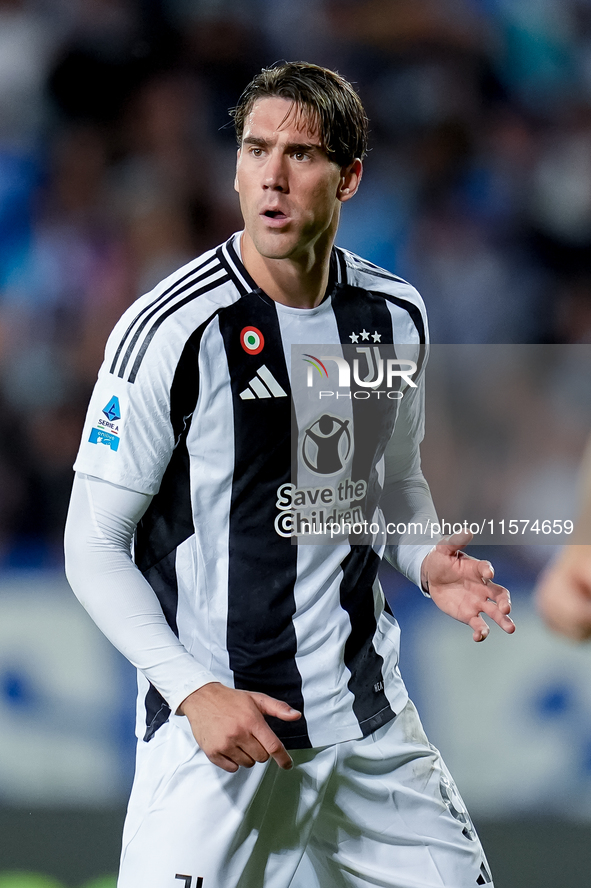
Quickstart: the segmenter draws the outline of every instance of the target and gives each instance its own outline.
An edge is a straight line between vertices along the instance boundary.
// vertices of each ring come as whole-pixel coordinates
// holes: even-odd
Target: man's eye
[[[293,156],[294,156],[295,160],[302,161],[309,158],[309,155],[305,152],[295,152]]]
[[[256,157],[260,157],[262,154],[262,148],[258,147],[252,147],[251,150],[251,154]]]

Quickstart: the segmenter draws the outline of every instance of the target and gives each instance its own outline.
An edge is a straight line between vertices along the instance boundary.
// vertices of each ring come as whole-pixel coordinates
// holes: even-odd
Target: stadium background
[[[255,71],[279,58],[302,58],[336,68],[357,84],[371,121],[371,144],[362,189],[344,213],[338,242],[414,282],[426,298],[434,343],[526,343],[534,363],[509,381],[501,363],[480,362],[475,372],[437,374],[430,389],[425,464],[438,504],[484,502],[492,517],[550,505],[556,518],[573,517],[577,465],[591,421],[588,363],[591,332],[591,1],[585,0],[20,0],[0,0],[0,887],[42,888],[41,874],[64,888],[109,888],[116,868],[120,830],[133,766],[132,722],[134,675],[83,613],[64,583],[61,535],[82,419],[107,334],[124,307],[164,275],[241,227],[237,202],[231,186],[236,143],[226,113]],[[519,633],[510,640],[493,631],[485,646],[473,646],[469,631],[444,617],[387,569],[383,581],[403,629],[402,668],[432,740],[442,748],[482,835],[499,888],[569,888],[587,883],[591,856],[591,651],[554,638],[542,626],[530,602],[534,579],[551,551],[542,545],[487,548],[500,580],[513,590]],[[16,871],[39,874],[38,882],[9,876]]]

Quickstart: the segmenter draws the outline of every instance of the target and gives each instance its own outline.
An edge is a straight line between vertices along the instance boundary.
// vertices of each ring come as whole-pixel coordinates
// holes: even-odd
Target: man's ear
[[[239,193],[237,170],[236,171],[234,182],[234,190]],[[241,148],[237,148],[237,166],[240,159],[241,153]]]
[[[341,176],[337,193],[337,199],[344,202],[352,198],[358,189],[362,177],[363,167],[361,160],[356,158],[352,163],[345,167],[341,167]]]

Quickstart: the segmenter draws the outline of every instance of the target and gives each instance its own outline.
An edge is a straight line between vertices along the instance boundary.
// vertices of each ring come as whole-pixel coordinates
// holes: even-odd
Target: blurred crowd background
[[[242,227],[233,184],[236,143],[228,112],[255,72],[279,59],[304,59],[334,68],[356,84],[370,118],[371,146],[360,192],[344,210],[338,242],[413,282],[426,300],[433,342],[441,344],[523,344],[523,351],[442,351],[432,359],[424,463],[443,515],[477,501],[489,518],[534,517],[550,502],[558,519],[574,517],[577,467],[591,422],[591,266],[591,0],[0,0],[0,716],[0,832],[6,841],[0,864],[17,866],[16,837],[40,871],[62,841],[63,860],[50,870],[73,886],[101,872],[101,845],[72,841],[75,822],[52,817],[63,833],[31,832],[30,810],[51,806],[122,806],[131,775],[131,676],[63,586],[62,531],[82,422],[108,333],[125,307],[170,272]],[[475,815],[521,819],[498,834],[497,872],[515,835],[525,848],[523,817],[541,814],[591,819],[591,704],[589,651],[572,650],[545,632],[531,607],[531,589],[546,550],[515,546],[492,553],[503,581],[514,589],[520,634],[472,648],[463,627],[440,620],[415,591],[405,598],[399,580],[387,572],[383,581],[404,624],[403,672]],[[569,851],[571,869],[581,851],[572,825],[546,842],[542,827],[532,832],[536,855],[505,888],[570,884],[563,864],[552,870],[557,843]],[[120,820],[115,821],[108,858],[114,870]],[[87,827],[105,838],[106,822]]]
[[[250,0],[0,0],[0,565],[59,563],[63,522],[83,414],[109,329],[125,307],[169,272],[242,227],[231,179],[236,145],[228,114],[248,80],[263,66],[281,58],[310,60],[336,68],[357,85],[371,120],[371,147],[362,189],[344,213],[339,242],[415,283],[428,305],[434,343],[581,343],[591,338],[591,1],[583,0]]]

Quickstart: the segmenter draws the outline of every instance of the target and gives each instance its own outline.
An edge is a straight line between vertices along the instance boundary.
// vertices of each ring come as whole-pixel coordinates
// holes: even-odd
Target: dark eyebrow
[[[268,141],[265,139],[252,136],[248,136],[243,138],[243,144],[247,144],[262,147],[268,146]]]
[[[287,143],[285,147],[287,151],[292,153],[317,151],[321,152],[324,150],[320,144],[314,143]],[[243,140],[243,144],[262,148],[266,147],[270,144],[269,141],[261,137],[251,136],[246,136]]]
[[[308,152],[316,150],[319,151],[323,151],[322,145],[315,143],[288,143],[286,147],[289,151],[294,152]]]

